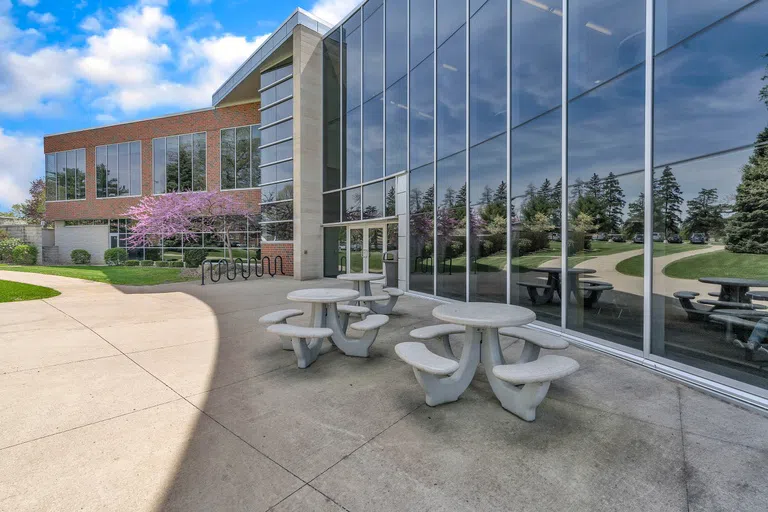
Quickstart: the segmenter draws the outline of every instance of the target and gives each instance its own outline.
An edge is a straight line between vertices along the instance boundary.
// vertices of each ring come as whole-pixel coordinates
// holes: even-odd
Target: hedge
[[[5,262],[11,262],[13,249],[18,246],[23,244],[23,241],[17,238],[8,237],[0,241],[0,261]]]
[[[169,267],[169,262],[167,261],[157,261],[154,263],[155,267]]]
[[[184,266],[184,262],[179,260],[169,261],[170,265],[168,266],[175,268],[183,268]]]
[[[75,264],[85,265],[90,263],[91,259],[91,254],[87,250],[81,249],[74,249],[70,254],[72,262]]]
[[[12,251],[12,260],[14,264],[21,265],[35,265],[37,262],[38,251],[37,246],[22,244],[15,247]]]
[[[154,266],[155,262],[154,260],[144,260],[140,261],[140,266],[145,267],[150,266]]]
[[[140,262],[137,260],[128,260],[124,262],[124,266],[131,266],[131,267],[135,266],[139,266]]]
[[[126,249],[122,248],[112,248],[106,250],[104,254],[104,259],[106,264],[112,266],[117,265],[121,265],[128,260],[128,253]]]

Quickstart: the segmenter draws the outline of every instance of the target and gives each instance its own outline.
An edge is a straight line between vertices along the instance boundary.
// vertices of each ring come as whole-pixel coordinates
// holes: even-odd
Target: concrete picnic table
[[[373,331],[362,338],[351,338],[347,336],[338,313],[337,303],[355,300],[360,295],[358,291],[346,289],[332,288],[317,288],[313,289],[301,289],[290,292],[287,296],[289,301],[310,303],[312,308],[310,327],[324,327],[332,329],[331,342],[346,355],[361,357],[368,357],[368,350],[375,339],[378,328],[389,319],[380,315],[375,315],[350,327],[354,328],[358,324],[363,329]],[[372,324],[369,329],[368,324]]]
[[[721,289],[717,300],[723,302],[731,302],[736,303],[751,304],[752,300],[752,296],[748,293],[751,287],[768,287],[768,281],[755,279],[741,278],[709,277],[702,277],[698,280],[703,283],[720,285]]]
[[[536,304],[541,298],[545,303],[550,303],[554,297],[555,292],[562,299],[562,267],[537,267],[532,271],[548,273],[546,284],[550,287],[544,291],[542,295],[538,295],[538,292],[528,287],[528,291],[533,303]],[[591,307],[599,296],[598,292],[586,290],[582,290],[579,285],[579,281],[582,275],[595,274],[597,270],[577,267],[568,269],[568,282],[569,290],[579,304],[583,304],[587,307]],[[535,299],[532,294],[536,294]]]
[[[349,273],[337,275],[337,279],[345,281],[353,281],[353,289],[357,290],[362,296],[370,296],[372,295],[370,282],[384,279],[384,274],[368,273]]]
[[[445,304],[435,308],[432,313],[435,318],[446,322],[465,326],[464,344],[457,370],[447,379],[440,381],[435,380],[423,385],[434,388],[427,392],[439,402],[456,400],[468,387],[482,358],[488,379],[495,393],[503,393],[502,381],[493,374],[493,367],[505,363],[501,350],[499,339],[499,328],[526,325],[536,320],[536,314],[529,309],[517,306],[494,303],[473,302],[468,303]]]

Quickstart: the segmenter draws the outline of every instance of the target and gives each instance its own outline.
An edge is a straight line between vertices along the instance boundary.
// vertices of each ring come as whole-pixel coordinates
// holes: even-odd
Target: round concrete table
[[[548,274],[546,284],[551,286],[541,298],[548,303],[552,301],[555,293],[559,295],[562,301],[562,287],[561,283],[562,267],[538,267],[530,270],[538,272],[543,272]],[[567,271],[569,290],[579,304],[585,303],[584,299],[584,295],[578,284],[579,279],[582,275],[595,274],[597,270],[584,268],[569,268]]]
[[[311,327],[327,327],[333,331],[331,341],[339,350],[347,355],[359,355],[361,351],[361,339],[347,337],[338,314],[337,303],[342,302],[353,301],[359,297],[359,292],[354,290],[334,288],[309,289],[295,290],[287,295],[288,300],[312,304]]]
[[[479,363],[483,362],[486,374],[494,392],[498,394],[504,392],[501,382],[492,372],[494,366],[506,363],[502,355],[499,338],[499,328],[526,325],[536,320],[535,312],[522,307],[495,303],[472,302],[466,303],[445,304],[435,308],[432,313],[438,320],[466,326],[463,348],[459,362],[459,367],[450,377],[431,384],[440,388],[431,394],[441,397],[441,401],[454,401],[464,392],[471,382]]]
[[[768,287],[768,281],[754,279],[736,278],[712,277],[703,277],[698,280],[703,283],[720,285],[721,289],[718,298],[719,301],[728,302],[751,303],[752,298],[748,293],[751,287]]]
[[[345,281],[353,281],[353,289],[358,291],[363,296],[372,296],[370,281],[377,281],[384,278],[384,274],[368,273],[349,273],[347,274],[341,274],[337,276],[337,279]]]

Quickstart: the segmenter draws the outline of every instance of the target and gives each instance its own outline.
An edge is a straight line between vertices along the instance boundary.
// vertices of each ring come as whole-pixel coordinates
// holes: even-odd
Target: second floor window
[[[125,196],[137,196],[142,194],[141,185],[141,141],[129,142],[96,147],[96,198],[101,198]]]
[[[60,201],[85,199],[85,149],[70,150],[45,155],[46,201]]]
[[[259,185],[259,176],[260,156],[259,152],[260,142],[260,135],[259,124],[221,130],[221,190],[251,188]]]
[[[177,192],[194,192],[207,190],[206,168],[207,150],[207,135],[205,131],[197,133],[157,138],[153,140],[153,194],[159,194]]]

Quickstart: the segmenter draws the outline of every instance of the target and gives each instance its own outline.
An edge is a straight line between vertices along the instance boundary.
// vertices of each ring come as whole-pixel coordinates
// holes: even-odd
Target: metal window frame
[[[57,199],[51,200],[46,199],[45,203],[58,203],[87,200],[87,186],[86,189],[86,197],[81,198],[77,197],[75,199],[58,199],[58,169],[56,169],[56,181]],[[54,165],[55,167],[56,155],[60,153],[67,153],[73,150],[76,154],[75,161],[77,161],[77,152],[82,151],[86,151],[86,148],[78,148],[72,149],[48,153],[45,153],[43,157],[54,156]],[[45,166],[44,180],[47,193],[47,162]],[[87,184],[87,163],[85,169],[84,167],[83,172],[86,176],[86,186]],[[67,183],[66,172],[65,175],[65,192],[67,188]],[[77,187],[75,190],[77,196]],[[130,197],[128,196],[119,196],[122,197]],[[65,157],[65,163],[66,161],[66,155]],[[87,152],[86,157],[87,159]]]
[[[256,123],[252,124],[221,128],[219,130],[219,191],[230,191],[253,190],[260,189],[260,186],[253,186],[252,182],[253,166],[253,161],[252,157],[253,153],[252,143],[253,139],[252,134],[252,129],[254,126],[261,130],[261,124]],[[235,130],[235,146],[237,143],[236,133],[238,128],[249,128],[249,182],[250,186],[246,187],[222,188],[222,153],[223,147],[221,143],[222,139],[222,132],[226,130]],[[271,165],[278,162],[274,162],[266,165]],[[260,162],[259,169],[263,167]],[[237,184],[237,180],[235,176],[235,185]],[[262,149],[260,145],[259,150]]]
[[[188,135],[192,135],[192,157],[191,162],[193,187],[195,178],[194,167],[195,158],[194,155],[194,136],[198,134],[204,133],[206,139],[205,143],[206,153],[206,158],[205,181],[206,185],[205,190],[195,190],[171,192],[172,193],[189,194],[196,193],[207,192],[208,188],[207,175],[207,162],[208,150],[207,131],[197,131],[199,132],[186,133],[163,136],[153,138],[151,146],[152,154],[152,195],[156,196],[168,194],[167,189],[167,138],[174,137],[179,137]],[[166,172],[165,173],[165,182],[163,187],[166,192],[156,193],[154,189],[155,177],[154,154],[154,142],[157,140],[163,140],[164,148],[164,153],[166,154],[165,163]],[[111,197],[99,198],[102,199],[111,199],[123,197],[136,197],[134,196],[115,196]],[[180,184],[180,175],[179,182]]]
[[[107,195],[102,197],[98,197],[98,188],[96,188],[96,200],[103,200],[116,199],[130,197],[139,197],[143,195],[143,161],[142,163],[143,146],[141,140],[134,140],[126,142],[125,141],[108,144],[102,144],[94,147],[94,175],[97,181],[97,167],[95,155],[97,148],[106,148],[110,146],[118,146],[121,144],[131,144],[138,141],[140,150],[139,152],[140,156],[139,160],[140,190],[138,194],[132,194],[111,196]],[[118,158],[118,184],[119,182],[119,175],[120,171],[119,160]],[[130,168],[129,170],[129,181],[130,179]],[[153,170],[153,176],[154,174],[154,168]]]

